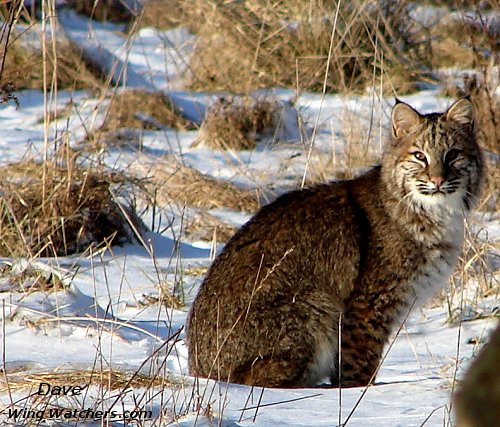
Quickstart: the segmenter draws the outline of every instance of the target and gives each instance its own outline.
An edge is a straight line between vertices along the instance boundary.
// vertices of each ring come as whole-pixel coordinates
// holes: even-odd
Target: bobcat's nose
[[[439,189],[442,185],[444,181],[444,177],[440,176],[431,176],[430,179],[431,182],[435,184],[436,188],[438,188]]]

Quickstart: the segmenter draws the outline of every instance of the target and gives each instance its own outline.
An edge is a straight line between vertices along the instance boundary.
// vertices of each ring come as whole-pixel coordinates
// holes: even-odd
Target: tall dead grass
[[[28,160],[0,167],[0,256],[13,257],[63,256],[84,251],[91,246],[118,244],[132,239],[136,230],[141,230],[141,223],[132,205],[121,205],[114,196],[113,186],[124,185],[126,180],[123,175],[103,172],[83,167],[72,161],[63,166],[56,162],[50,160],[43,163],[37,163]]]
[[[463,68],[476,68],[484,66],[492,56],[498,56],[500,49],[500,34],[498,17],[488,13],[492,10],[498,10],[498,0],[487,0],[479,2],[458,0],[446,1],[436,1],[437,6],[444,6],[456,11],[453,17],[449,12],[434,26],[427,29],[430,49],[428,59],[433,68],[441,68],[445,66],[459,66]]]
[[[85,141],[99,148],[126,144],[139,145],[140,132],[144,130],[160,130],[173,129],[184,131],[198,129],[198,125],[182,116],[177,109],[162,92],[154,92],[138,89],[132,89],[113,93],[106,98],[109,102],[102,125],[87,134]]]
[[[405,1],[374,2],[367,0],[358,0],[351,2],[316,0],[312,1],[292,0],[285,2],[270,2],[266,0],[231,2],[196,0],[185,6],[186,22],[198,35],[198,43],[190,64],[193,73],[192,88],[197,89],[227,90],[238,93],[246,93],[254,88],[273,87],[287,87],[298,88],[302,91],[321,91],[325,82],[325,72],[329,70],[325,88],[330,92],[360,90],[373,81],[373,75],[385,74],[385,80],[404,75],[407,82],[421,73],[413,60],[416,52],[412,42],[412,35],[405,31],[409,17]]]
[[[3,2],[0,6],[0,14],[2,21],[0,36],[0,74],[2,83],[9,82],[18,89],[41,89],[55,84],[57,88],[80,89],[85,88],[96,89],[102,86],[91,69],[83,62],[81,56],[71,43],[54,30],[51,34],[34,33],[41,32],[40,27],[36,25],[37,5],[34,1],[31,7],[27,7],[22,0],[13,0],[9,2]],[[49,12],[53,5],[47,1],[45,5]],[[37,39],[42,41],[38,43],[32,43]],[[18,26],[21,22],[24,26]],[[44,39],[46,42],[44,50]]]
[[[210,243],[213,242],[227,242],[236,233],[238,229],[235,225],[229,224],[206,212],[200,212],[195,213],[192,217],[187,219],[184,229],[184,233],[187,238],[192,241],[202,241]]]

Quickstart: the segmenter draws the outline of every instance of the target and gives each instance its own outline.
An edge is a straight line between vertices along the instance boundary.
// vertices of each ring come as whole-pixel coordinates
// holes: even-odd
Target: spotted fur
[[[352,386],[366,385],[375,373],[390,335],[403,321],[411,308],[419,305],[445,285],[459,257],[463,232],[463,220],[477,199],[482,177],[481,153],[475,139],[473,107],[469,100],[458,101],[445,112],[422,115],[406,104],[398,102],[392,112],[392,133],[381,165],[353,180],[336,182],[287,193],[263,208],[235,234],[212,264],[189,314],[187,334],[190,371],[194,375],[247,384],[274,387],[316,386],[328,378],[333,385]]]

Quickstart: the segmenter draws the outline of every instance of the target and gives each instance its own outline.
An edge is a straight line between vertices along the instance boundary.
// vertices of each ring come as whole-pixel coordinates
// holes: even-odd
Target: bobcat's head
[[[396,191],[401,199],[401,203],[416,210],[427,210],[444,209],[449,211],[468,210],[473,205],[478,195],[482,174],[482,162],[481,153],[475,137],[474,109],[472,103],[467,99],[461,99],[456,102],[444,113],[421,114],[405,103],[398,101],[392,111],[392,136],[383,161],[384,176],[386,184],[392,191]]]

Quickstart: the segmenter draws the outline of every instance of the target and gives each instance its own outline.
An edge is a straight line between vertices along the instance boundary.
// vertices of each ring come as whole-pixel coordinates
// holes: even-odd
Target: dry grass
[[[495,72],[493,67],[483,73],[483,79],[481,82],[476,76],[466,77],[464,83],[465,87],[465,91],[464,95],[468,95],[474,105],[477,116],[477,128],[479,141],[482,146],[495,153],[500,155],[500,97],[495,93],[496,89],[495,84],[489,82],[489,74]]]
[[[188,219],[184,228],[184,234],[189,240],[193,241],[216,242],[226,242],[235,234],[239,227],[225,223],[216,217],[205,212],[197,212],[192,218]]]
[[[113,185],[124,184],[126,180],[122,175],[102,173],[91,169],[84,168],[71,161],[63,168],[50,160],[43,164],[26,161],[0,167],[0,184],[2,191],[0,202],[0,255],[10,257],[28,257],[64,255],[85,251],[91,246],[106,244],[118,244],[131,239],[134,233],[128,223],[129,219],[134,222],[135,228],[139,227],[140,222],[132,206],[121,206],[114,198],[110,190]]]
[[[382,71],[386,80],[393,76],[392,69],[398,76],[405,75],[404,81],[414,80],[420,72],[412,61],[416,51],[413,47],[411,35],[405,31],[408,19],[406,3],[393,1],[379,3],[366,0],[351,2],[341,2],[337,15],[335,2],[320,0],[308,2],[297,0],[271,3],[265,0],[233,2],[219,2],[199,0],[189,2],[190,7],[185,6],[187,24],[199,37],[197,47],[190,63],[193,72],[192,87],[196,89],[225,90],[237,93],[247,93],[254,88],[273,87],[286,87],[297,88],[301,91],[321,91],[325,82],[325,71],[330,69],[325,89],[330,92],[360,90],[373,80],[373,74],[380,75]]]
[[[339,140],[333,140],[331,144],[332,148],[330,153],[323,150],[312,150],[306,177],[304,185],[312,185],[327,182],[333,179],[351,179],[360,175],[361,171],[380,163],[382,153],[378,148],[373,133],[373,128],[370,135],[369,124],[363,120],[362,114],[347,107],[345,107],[337,119],[341,122],[342,128],[341,136]],[[331,138],[337,138],[333,134]]]
[[[257,138],[274,126],[275,122],[274,117],[278,107],[276,102],[271,101],[264,99],[254,99],[251,97],[234,97],[230,98],[219,98],[209,109],[203,122],[195,145],[202,143],[212,148],[222,149],[243,150],[255,149]]]
[[[162,30],[173,28],[184,24],[185,18],[185,13],[180,0],[150,0],[144,3],[142,12],[138,19],[138,27],[151,27]]]
[[[148,307],[153,305],[160,304],[166,308],[170,308],[179,309],[184,307],[185,305],[181,299],[171,291],[169,291],[166,284],[160,284],[160,289],[161,291],[159,295],[155,295],[143,294],[141,299],[137,303],[139,307]]]
[[[40,384],[45,383],[51,384],[51,386],[79,386],[93,385],[101,387],[108,390],[119,390],[125,387],[138,388],[160,387],[168,385],[168,381],[158,376],[150,377],[136,373],[129,373],[121,371],[108,369],[101,369],[97,371],[92,370],[58,371],[44,372],[29,374],[22,372],[10,374],[8,384],[5,383],[4,377],[0,378],[0,389],[2,392],[20,390],[38,390]]]
[[[143,90],[136,89],[132,90],[126,90],[113,94],[108,105],[104,122],[97,130],[89,132],[85,140],[98,147],[125,144],[140,145],[140,130],[157,130],[174,129],[182,131],[197,129],[197,125],[183,117],[172,104],[167,96],[159,92],[150,92]]]
[[[0,54],[0,61],[5,60],[2,75],[2,79],[13,83],[19,89],[44,89],[44,60],[46,64],[46,77],[50,83],[53,76],[59,89],[99,89],[103,85],[91,69],[84,62],[76,49],[68,42],[57,42],[55,55],[51,48],[47,50],[45,59],[41,51],[22,43],[22,37],[9,44],[8,49]]]
[[[448,33],[448,29],[444,26],[439,27],[439,32],[431,43],[432,54],[429,56],[429,60],[432,67],[436,69],[445,66],[455,66],[459,64],[464,67],[472,67],[475,60],[475,56],[471,49],[466,46]]]
[[[45,270],[38,269],[28,265],[20,269],[18,266],[5,263],[0,266],[0,275],[2,282],[7,281],[1,285],[0,292],[18,292],[27,295],[33,292],[40,292],[47,293],[60,291],[64,289],[65,285],[61,277],[53,272],[49,272]]]
[[[100,0],[96,1],[84,0],[66,0],[66,3],[79,13],[87,16],[94,20],[116,22],[129,22],[137,17],[141,12],[141,3],[137,1],[109,0]]]
[[[109,132],[122,128],[149,129],[156,130],[166,127],[183,131],[188,130],[196,129],[195,124],[183,118],[165,95],[159,92],[151,92],[136,89],[123,91],[112,96],[106,118],[101,130]]]
[[[173,203],[183,206],[210,208],[227,208],[240,211],[253,212],[259,208],[259,200],[257,191],[243,189],[228,181],[217,180],[179,162],[174,157],[169,157],[147,169],[143,164],[132,165],[132,171],[141,176],[148,176],[146,187],[158,205],[163,206]]]
[[[500,317],[500,312],[494,310],[485,311],[484,306],[481,302],[485,299],[491,297],[498,297],[500,293],[498,254],[500,248],[499,243],[481,236],[483,229],[479,219],[472,218],[467,222],[463,251],[456,268],[451,278],[451,285],[448,291],[435,299],[434,303],[440,306],[446,303],[448,310],[448,322],[456,326],[462,322],[488,317]]]
[[[428,59],[434,68],[440,68],[448,66],[459,66],[463,68],[475,68],[488,62],[491,55],[498,55],[500,48],[498,22],[486,15],[484,6],[489,2],[472,2],[468,5],[463,2],[455,1],[454,7],[460,14],[461,19],[453,18],[449,15],[444,18],[437,25],[430,29],[430,50]],[[498,8],[498,1],[490,0],[491,7]],[[476,19],[471,19],[472,15]]]

